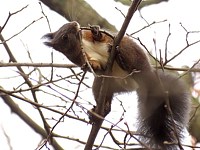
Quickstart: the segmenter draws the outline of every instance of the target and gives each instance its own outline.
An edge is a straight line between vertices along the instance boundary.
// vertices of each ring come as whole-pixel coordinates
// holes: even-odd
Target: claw
[[[96,41],[101,41],[102,37],[102,35],[100,31],[99,32],[100,28],[99,26],[91,26],[90,29],[91,27],[91,31],[93,35],[93,39]]]

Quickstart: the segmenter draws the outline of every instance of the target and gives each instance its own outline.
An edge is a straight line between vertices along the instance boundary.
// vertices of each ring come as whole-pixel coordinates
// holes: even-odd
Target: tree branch
[[[133,1],[131,6],[130,7],[126,17],[120,31],[119,32],[115,39],[114,39],[112,48],[110,56],[108,60],[107,67],[105,73],[105,75],[109,75],[109,74],[111,71],[114,61],[116,54],[116,50],[115,50],[118,46],[123,37],[131,19],[134,13],[137,9],[139,4],[140,4],[141,0],[137,0]],[[108,86],[106,80],[110,80],[107,78],[102,78],[101,87],[99,92],[101,93],[96,101],[100,102],[99,103],[96,107],[96,108],[95,112],[101,116],[105,115],[104,114],[105,102],[105,98],[107,90],[108,90]],[[103,119],[100,119],[92,125],[92,128],[85,147],[85,150],[91,150],[97,135],[101,126],[103,122]],[[105,94],[102,94],[103,93]]]
[[[4,93],[3,94],[0,90],[0,96],[7,105],[8,105],[12,112],[13,112],[19,116],[22,120],[32,128],[35,132],[39,134],[44,138],[48,137],[47,136],[47,134],[45,130],[36,123],[25,113],[24,113],[12,99],[10,96]],[[52,144],[55,149],[57,149],[62,150],[63,148],[55,141],[57,140],[53,140],[53,144]],[[2,89],[4,88],[0,86],[0,89]]]
[[[101,17],[88,3],[82,0],[66,0],[62,1],[52,0],[39,0],[42,2],[51,9],[55,11],[65,18],[69,21],[79,20],[78,21],[81,26],[88,26],[88,24],[97,24],[103,28],[109,29],[110,30],[114,32],[115,32],[118,30],[114,27],[116,26],[111,25],[106,19]],[[78,8],[78,12],[77,10]]]
[[[33,85],[26,74],[25,73],[23,69],[19,66],[17,66],[17,68],[19,71],[26,84],[30,87],[31,91],[31,93],[35,102],[38,103],[37,97],[36,94],[37,89],[32,89]],[[17,62],[17,61],[11,51],[9,47],[5,41],[3,36],[0,32],[0,39],[2,42],[10,58],[10,62]],[[49,128],[50,128],[48,124],[45,119],[43,114],[39,107],[37,107],[39,113],[43,122],[44,127],[47,133],[49,132]]]

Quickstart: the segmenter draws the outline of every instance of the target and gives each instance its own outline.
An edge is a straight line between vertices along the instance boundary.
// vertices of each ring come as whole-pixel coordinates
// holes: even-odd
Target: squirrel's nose
[[[80,24],[76,21],[72,21],[71,23],[79,28],[80,28]]]

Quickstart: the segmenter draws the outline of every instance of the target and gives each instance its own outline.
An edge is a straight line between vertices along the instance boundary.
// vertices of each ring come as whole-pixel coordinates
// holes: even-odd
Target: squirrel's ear
[[[49,34],[45,34],[42,38],[43,39],[53,39],[54,37],[54,33],[47,33]]]
[[[43,42],[44,45],[51,47],[53,47],[53,46],[52,42]]]
[[[45,45],[51,47],[53,47],[52,41],[51,40],[54,38],[54,34],[53,33],[49,33],[45,35],[41,38],[44,39],[44,38],[49,40],[51,41],[43,42],[44,44]]]

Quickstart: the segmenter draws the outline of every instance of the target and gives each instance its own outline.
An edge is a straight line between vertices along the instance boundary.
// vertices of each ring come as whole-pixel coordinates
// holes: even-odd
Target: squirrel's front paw
[[[89,64],[94,71],[101,70],[102,70],[102,67],[100,63],[96,60],[88,60]],[[83,69],[81,70],[87,71],[91,71],[90,68],[86,62],[81,68]]]
[[[94,70],[101,70],[102,68],[100,63],[96,60],[89,60],[89,62],[91,66],[93,69]]]
[[[102,37],[102,35],[100,31],[100,27],[95,25],[91,26],[90,26],[93,37],[94,41],[101,41]]]

